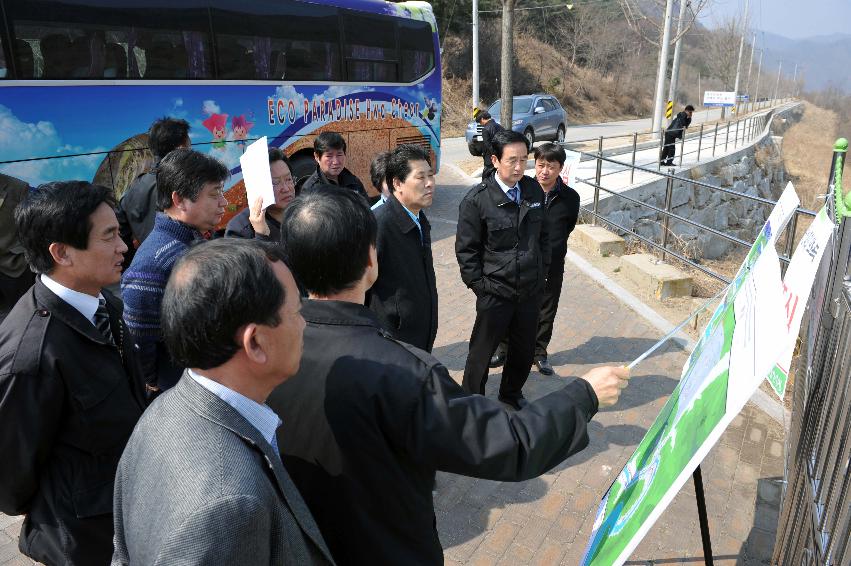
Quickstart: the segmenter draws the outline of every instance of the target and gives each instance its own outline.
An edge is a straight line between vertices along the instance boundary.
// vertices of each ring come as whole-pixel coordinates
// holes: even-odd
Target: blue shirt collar
[[[272,446],[276,453],[278,452],[276,437],[276,430],[282,423],[279,417],[268,405],[260,404],[249,398],[219,383],[188,369],[187,374],[200,385],[218,397],[233,408],[261,433],[264,439]]]

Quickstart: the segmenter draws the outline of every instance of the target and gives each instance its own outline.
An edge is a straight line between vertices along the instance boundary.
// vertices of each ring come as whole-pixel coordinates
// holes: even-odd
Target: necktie
[[[110,324],[109,314],[106,305],[105,299],[101,298],[99,301],[99,305],[94,315],[95,325],[100,333],[112,344],[115,344],[113,337]]]
[[[507,194],[508,198],[513,202],[517,204],[519,204],[519,191],[517,187],[514,187],[508,190]]]

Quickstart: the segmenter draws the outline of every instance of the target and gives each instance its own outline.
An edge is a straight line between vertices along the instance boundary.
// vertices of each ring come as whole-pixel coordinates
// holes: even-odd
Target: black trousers
[[[660,157],[660,162],[664,162],[672,165],[675,154],[676,142],[677,138],[674,134],[665,133],[664,138],[664,143]]]
[[[547,359],[547,348],[553,333],[554,321],[558,307],[564,276],[564,268],[562,264],[561,269],[555,270],[551,269],[541,300],[534,356],[534,360]]]
[[[520,300],[510,300],[486,293],[477,297],[476,306],[477,313],[469,344],[469,351],[464,372],[462,386],[468,393],[484,394],[488,376],[488,363],[501,339],[508,335],[510,345],[503,369],[499,397],[505,399],[516,399],[522,396],[522,388],[526,381],[533,361],[536,331],[539,311],[539,297],[531,297]]]
[[[557,312],[564,276],[564,265],[562,264],[556,269],[551,268],[544,291],[541,296],[540,306],[533,361],[544,359],[548,357],[547,347],[552,337],[555,317]],[[508,339],[507,334],[499,343],[499,351],[503,354],[507,351]]]

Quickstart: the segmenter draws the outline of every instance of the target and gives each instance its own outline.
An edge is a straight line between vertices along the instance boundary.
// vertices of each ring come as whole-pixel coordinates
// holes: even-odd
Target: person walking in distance
[[[690,125],[694,108],[692,105],[687,105],[683,111],[679,112],[669,125],[664,134],[664,143],[660,158],[660,164],[670,166],[672,166],[675,155],[676,140],[683,137],[685,131]]]
[[[493,173],[494,167],[492,159],[493,151],[493,140],[497,133],[505,129],[492,118],[488,111],[481,110],[475,114],[475,119],[482,127],[482,149],[483,167],[482,178],[483,182],[487,176]]]

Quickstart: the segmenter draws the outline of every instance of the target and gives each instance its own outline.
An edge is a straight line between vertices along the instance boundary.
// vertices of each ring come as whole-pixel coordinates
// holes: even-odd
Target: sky
[[[796,39],[839,33],[851,34],[851,0],[811,0],[804,2],[797,0],[750,0],[750,11],[752,19],[751,28],[773,33]],[[730,16],[738,17],[743,13],[745,0],[708,0],[708,4],[701,19],[709,27],[715,27],[722,20]]]

